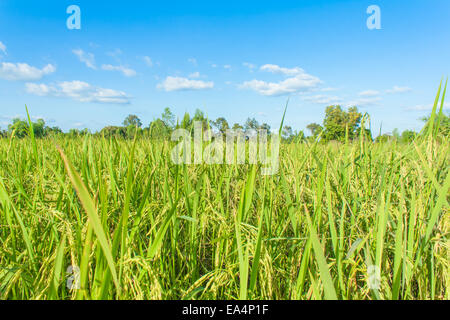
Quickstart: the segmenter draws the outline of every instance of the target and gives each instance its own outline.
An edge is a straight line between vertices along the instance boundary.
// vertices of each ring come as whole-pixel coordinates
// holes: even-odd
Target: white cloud
[[[178,77],[173,77],[169,76],[161,83],[157,87],[166,91],[170,91],[191,90],[201,90],[210,89],[214,87],[214,82],[208,82],[197,80],[191,80],[186,78]]]
[[[104,65],[102,65],[102,69],[108,71],[117,71],[121,72],[124,76],[129,77],[133,77],[137,74],[135,70],[122,66]]]
[[[251,71],[257,67],[253,64],[248,62],[244,62],[243,65],[243,66],[248,68]]]
[[[143,57],[145,64],[149,67],[153,67],[153,62],[151,58],[147,56],[145,56]]]
[[[115,104],[130,104],[130,99],[125,92],[102,88],[93,86],[85,82],[79,81],[66,81],[53,85],[30,83],[26,83],[26,90],[28,93],[40,96],[47,96],[71,98],[71,99],[82,102],[104,103]]]
[[[190,58],[189,57],[188,62],[195,66],[199,65],[198,64],[196,59],[194,58]]]
[[[307,91],[315,87],[322,82],[320,79],[316,77],[303,72],[294,77],[288,78],[280,82],[267,82],[259,80],[254,80],[245,82],[239,87],[253,90],[257,92],[262,95],[269,96],[276,96]]]
[[[407,107],[406,110],[417,111],[430,111],[433,109],[433,105],[431,104],[427,105],[418,105],[410,107]],[[445,110],[449,110],[450,108],[450,103],[446,102],[448,103],[444,103],[444,105],[443,109]],[[441,104],[439,103],[437,107],[438,112],[440,109]]]
[[[74,54],[79,58],[80,62],[84,63],[88,68],[96,70],[97,69],[95,63],[95,58],[94,54],[85,52],[81,49],[77,49],[72,51],[73,53]]]
[[[118,49],[116,49],[113,51],[107,52],[106,54],[116,59],[121,55],[122,55],[122,51],[121,50],[117,48]]]
[[[403,93],[410,92],[412,89],[408,87],[403,87],[395,86],[391,89],[386,90],[386,93],[391,94],[399,93]]]
[[[336,91],[339,89],[331,87],[327,87],[325,88],[320,89],[321,92],[329,92]]]
[[[359,96],[368,97],[372,97],[377,96],[381,93],[379,91],[373,90],[367,90],[362,92],[361,93],[360,91]]]
[[[347,102],[345,105],[347,107],[352,107],[354,106],[359,107],[365,107],[377,105],[382,99],[381,97],[369,97],[365,98],[362,98]]]
[[[274,73],[281,74],[289,76],[301,74],[305,73],[304,72],[304,70],[298,67],[292,68],[284,68],[277,65],[271,64],[268,64],[261,66],[260,70],[269,72]]]
[[[29,81],[39,80],[44,76],[56,72],[56,67],[50,64],[41,69],[36,68],[25,63],[9,63],[3,62],[0,66],[0,78],[7,80],[14,81],[18,81],[22,80]]]
[[[339,97],[335,96],[315,95],[313,96],[303,96],[302,99],[316,104],[320,104],[333,105],[338,104],[343,100]]]
[[[230,65],[224,65],[224,69],[231,70],[232,66]]]
[[[191,73],[189,76],[189,78],[199,78],[200,77],[200,73],[198,72],[193,72],[195,73]]]
[[[3,52],[6,56],[6,45],[4,45],[0,40],[0,52]]]

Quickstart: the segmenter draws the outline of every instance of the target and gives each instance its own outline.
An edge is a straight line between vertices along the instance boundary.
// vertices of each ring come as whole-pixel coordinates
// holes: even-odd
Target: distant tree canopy
[[[438,130],[438,134],[442,135],[447,138],[450,134],[450,114],[447,114],[443,113],[439,119],[439,115],[435,118],[434,125],[435,128],[439,128]],[[431,116],[428,116],[420,119],[426,123],[430,121]]]
[[[224,135],[229,129],[242,130],[246,133],[263,129],[270,135],[271,127],[266,123],[260,123],[254,118],[248,118],[243,125],[236,123],[232,125],[223,117],[219,117],[214,121],[207,119],[204,112],[197,108],[192,119],[189,113],[185,113],[182,119],[175,121],[176,117],[167,106],[161,115],[144,128],[141,120],[138,116],[131,114],[126,117],[121,126],[108,126],[93,134],[95,135],[110,138],[133,139],[136,135],[143,136],[153,139],[169,139],[172,132],[177,128],[183,128],[193,132],[194,122],[201,122],[204,131],[209,129]],[[346,137],[350,141],[363,135],[367,140],[373,140],[371,130],[364,128],[363,133],[361,127],[362,115],[355,106],[345,111],[338,105],[326,107],[323,125],[312,123],[306,127],[311,133],[311,137],[305,137],[304,131],[296,131],[291,126],[285,125],[282,130],[282,141],[289,143],[294,143],[306,140],[314,140],[321,134],[321,142],[335,141],[345,141]],[[29,135],[29,122],[15,117],[6,131],[0,131],[0,138],[12,137],[22,138]],[[396,141],[408,143],[415,139],[417,133],[411,130],[406,130],[401,133],[397,128],[390,134],[385,134],[376,138],[376,142]],[[44,119],[39,119],[32,123],[34,135],[38,138],[55,135],[64,135],[63,131],[59,128],[46,126]],[[443,114],[435,119],[434,128],[439,128],[439,134],[446,136],[450,135],[450,116]],[[89,129],[71,129],[65,135],[69,137],[78,137],[90,134]],[[429,123],[431,117],[427,116],[421,120]]]
[[[175,116],[170,110],[170,108],[166,107],[161,117],[162,120],[165,124],[167,128],[172,129],[175,127]]]
[[[312,123],[308,125],[307,124],[307,128],[311,133],[314,138],[319,136],[322,131],[323,131],[323,127],[320,125],[316,123]]]
[[[29,135],[29,122],[18,118],[14,118],[9,126],[7,131],[0,136],[13,136],[20,138],[25,137]],[[34,136],[37,138],[41,138],[46,136],[53,135],[62,134],[62,130],[57,127],[49,127],[45,125],[45,121],[43,119],[39,119],[35,122],[31,122],[32,124]]]
[[[156,119],[156,120],[150,123],[149,130],[149,134],[151,138],[161,139],[165,139],[169,136],[171,132],[171,128],[168,127],[164,121],[160,119]]]
[[[222,134],[226,134],[226,132],[229,128],[230,129],[229,125],[226,119],[222,117],[221,117],[217,119],[213,123],[214,127],[216,127],[218,131]]]
[[[140,119],[135,115],[129,114],[125,120],[124,119],[123,125],[126,127],[131,127],[129,126],[136,127],[142,127],[142,123]]]
[[[347,112],[342,109],[339,105],[334,106],[330,106],[326,108],[324,123],[323,121],[324,132],[323,136],[326,141],[336,140],[340,141],[344,141],[347,135],[350,140],[355,137],[361,121],[362,115],[356,107],[349,108]]]
[[[282,139],[287,142],[289,143],[294,142],[300,142],[304,140],[305,138],[304,132],[303,131],[299,131],[299,132],[293,130],[291,126],[284,126],[282,132]]]
[[[100,131],[100,135],[109,138],[109,137],[113,137],[120,138],[118,137],[125,138],[127,137],[127,129],[126,127],[112,126],[107,126]]]

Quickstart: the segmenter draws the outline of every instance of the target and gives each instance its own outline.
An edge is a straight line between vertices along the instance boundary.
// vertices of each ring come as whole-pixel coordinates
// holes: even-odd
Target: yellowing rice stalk
[[[439,93],[430,121],[412,144],[392,142],[376,143],[362,139],[340,144],[282,143],[278,175],[261,176],[259,165],[174,165],[169,156],[174,144],[166,141],[108,139],[90,136],[73,138],[37,139],[32,135],[24,139],[0,139],[0,299],[449,299],[449,291],[449,148],[448,137],[438,137],[435,124],[439,125]]]

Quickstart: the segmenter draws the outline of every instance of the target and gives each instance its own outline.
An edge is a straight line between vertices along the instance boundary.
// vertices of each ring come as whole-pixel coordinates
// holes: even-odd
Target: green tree
[[[245,133],[246,132],[253,130],[256,130],[260,128],[260,126],[258,122],[255,118],[248,118],[245,123],[244,126]]]
[[[42,119],[38,119],[37,122],[33,123],[33,131],[36,138],[40,138],[44,137],[45,133],[45,121]]]
[[[233,130],[242,130],[244,129],[243,126],[238,123],[235,123],[232,127]]]
[[[55,126],[53,127],[45,127],[44,132],[45,130],[44,135],[47,136],[59,135],[63,134],[63,132],[59,127]]]
[[[271,128],[270,125],[266,124],[268,123],[264,123],[260,125],[258,129],[263,130],[265,130],[266,131],[268,136],[269,136],[271,132]]]
[[[127,136],[127,130],[125,127],[113,126],[107,126],[100,131],[100,135],[105,137],[108,138],[112,137],[117,138],[126,138]],[[77,135],[81,135],[80,131],[79,133],[78,131]]]
[[[128,117],[123,121],[123,126],[128,127],[132,126],[133,127],[142,127],[142,123],[138,116],[130,114],[130,115],[126,116]]]
[[[316,123],[312,123],[308,125],[307,124],[307,128],[311,133],[313,137],[315,137],[319,136],[319,134],[323,131],[323,127],[320,125]]]
[[[410,130],[406,130],[402,132],[401,137],[401,141],[405,143],[409,143],[413,141],[415,139],[416,135],[416,133],[414,131]]]
[[[192,123],[189,113],[186,112],[184,116],[180,125],[180,127],[184,129],[189,130],[191,129]]]
[[[300,142],[301,142],[305,140],[305,135],[303,131],[301,130],[297,132],[295,132],[295,133],[292,140],[297,143]]]
[[[364,130],[363,137],[366,140],[373,141],[372,134],[370,130],[365,128]],[[357,128],[354,138],[360,138],[361,128]]]
[[[171,131],[163,120],[159,119],[157,119],[151,123],[149,128],[150,136],[153,139],[165,139],[169,136]]]
[[[172,129],[175,127],[175,115],[171,112],[170,108],[166,107],[163,112],[161,118],[162,120],[165,124],[167,128]]]
[[[375,140],[376,143],[384,143],[389,142],[394,140],[394,137],[392,135],[386,134],[385,134],[378,136]]]
[[[213,123],[214,125],[221,134],[226,134],[226,132],[229,128],[229,125],[226,119],[222,117],[221,117],[217,119]]]
[[[349,139],[353,139],[355,137],[362,118],[362,114],[358,112],[357,107],[352,107],[348,109],[348,112],[345,111],[338,105],[327,107],[325,112],[324,127],[324,136],[325,141],[329,141],[333,140],[344,141],[347,134]]]
[[[192,120],[194,122],[200,122],[202,123],[202,127],[204,131],[209,130],[207,129],[211,127],[210,123],[203,113],[204,112],[199,109],[196,109],[196,111]]]
[[[22,138],[28,135],[28,123],[18,118],[14,118],[12,121],[12,124],[8,125],[8,132],[10,136],[13,135],[19,138]]]
[[[447,114],[442,113],[440,120],[438,114],[435,119],[434,128],[438,128],[436,127],[439,126],[438,134],[447,137],[450,135],[450,114],[446,115]],[[431,117],[431,115],[428,116],[421,119],[423,122],[428,123]]]

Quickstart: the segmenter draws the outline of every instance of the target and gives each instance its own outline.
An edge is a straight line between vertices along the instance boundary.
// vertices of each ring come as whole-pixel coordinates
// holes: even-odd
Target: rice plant
[[[410,144],[394,142],[375,143],[363,138],[342,143],[285,143],[281,145],[279,173],[272,176],[260,176],[258,165],[174,165],[170,158],[173,142],[163,141],[109,139],[90,136],[76,138],[34,139],[32,128],[28,139],[0,138],[0,299],[383,299],[449,299],[449,233],[450,219],[448,202],[450,182],[448,137],[438,136],[444,94],[438,111],[441,94],[439,90],[432,116],[420,135]]]

